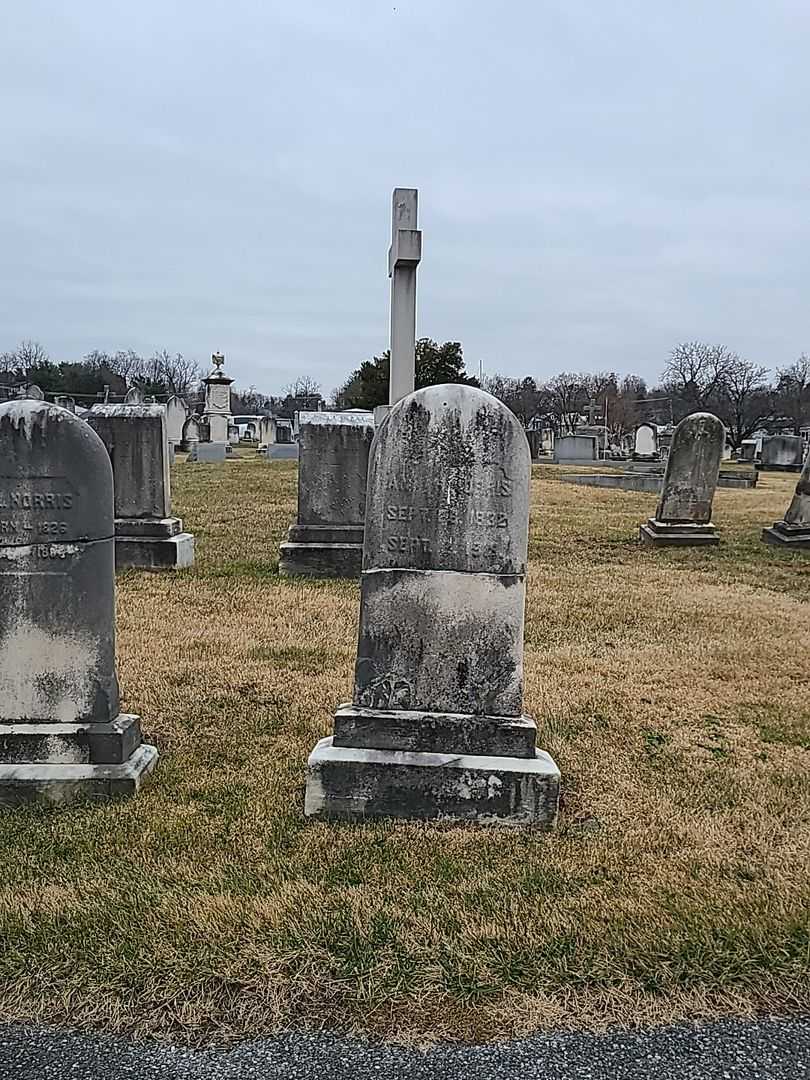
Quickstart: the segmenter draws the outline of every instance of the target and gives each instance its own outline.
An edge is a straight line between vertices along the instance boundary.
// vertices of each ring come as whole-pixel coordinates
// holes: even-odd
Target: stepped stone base
[[[359,578],[362,570],[363,538],[364,526],[310,526],[292,525],[288,532],[288,540],[280,545],[279,573],[283,576],[301,576],[325,578]]]
[[[709,546],[719,544],[719,537],[713,523],[700,524],[685,522],[674,523],[662,522],[652,518],[640,527],[640,540],[644,543],[654,546]]]
[[[158,754],[155,747],[142,743],[139,717],[123,713],[112,723],[0,723],[0,805],[13,806],[34,802],[65,806],[84,797],[108,797],[134,795],[156,764]]]
[[[533,758],[380,750],[338,746],[332,737],[320,740],[308,759],[305,814],[315,819],[359,821],[378,818],[392,818],[510,826],[532,826],[551,829],[557,816],[561,775],[550,755],[536,749]]]
[[[115,519],[115,544],[116,568],[177,569],[192,566],[194,561],[194,535],[182,531],[182,521],[177,517],[161,519]]]
[[[804,525],[791,525],[783,520],[774,523],[773,527],[763,529],[761,536],[763,542],[775,545],[798,549],[810,549],[810,526]]]

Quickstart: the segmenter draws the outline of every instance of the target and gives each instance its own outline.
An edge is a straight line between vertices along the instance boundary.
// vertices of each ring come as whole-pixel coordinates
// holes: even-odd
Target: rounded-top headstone
[[[0,721],[110,721],[118,715],[118,690],[115,672],[113,478],[106,447],[89,426],[64,408],[27,399],[0,405]]]
[[[479,389],[454,383],[420,389],[395,404],[376,432],[370,452],[363,570],[398,568],[465,571],[505,575],[525,573],[527,557],[529,488],[531,472],[531,455],[525,433],[516,416],[496,398]]]
[[[698,412],[685,417],[677,426],[673,435],[655,519],[662,522],[676,522],[708,523],[711,519],[713,497],[717,484],[725,440],[725,430],[721,421],[712,413]]]

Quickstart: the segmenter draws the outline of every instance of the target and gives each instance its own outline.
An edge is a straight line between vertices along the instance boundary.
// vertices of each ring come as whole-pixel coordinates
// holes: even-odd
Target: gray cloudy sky
[[[202,361],[221,348],[238,383],[274,393],[298,374],[311,374],[330,392],[360,361],[387,346],[390,197],[394,185],[419,187],[423,251],[419,282],[419,334],[462,341],[469,369],[546,377],[561,369],[614,369],[655,378],[678,339],[718,340],[771,367],[810,350],[807,295],[810,276],[810,63],[810,7],[805,0],[471,0],[226,0],[72,0],[6,0],[0,24],[0,236],[0,351],[26,336],[41,340],[56,359],[75,359],[92,348],[181,351]]]

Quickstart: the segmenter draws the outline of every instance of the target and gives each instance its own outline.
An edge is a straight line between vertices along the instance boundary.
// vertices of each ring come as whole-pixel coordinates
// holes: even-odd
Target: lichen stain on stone
[[[45,720],[70,723],[95,714],[98,681],[93,677],[99,662],[96,645],[91,637],[68,631],[51,633],[20,617],[14,626],[7,629],[0,642],[2,661],[0,670],[0,714],[11,720]]]

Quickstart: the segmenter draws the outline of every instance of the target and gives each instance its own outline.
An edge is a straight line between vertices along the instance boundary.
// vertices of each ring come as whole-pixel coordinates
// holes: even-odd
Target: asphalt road
[[[0,1079],[5,1080],[193,1080],[368,1080],[372,1078],[423,1080],[620,1080],[803,1080],[810,1075],[810,1018],[785,1020],[733,1021],[604,1034],[559,1034],[485,1046],[445,1045],[421,1052],[334,1036],[293,1034],[241,1043],[224,1050],[187,1050],[176,1047],[15,1026],[0,1026]]]

